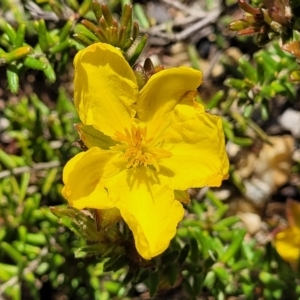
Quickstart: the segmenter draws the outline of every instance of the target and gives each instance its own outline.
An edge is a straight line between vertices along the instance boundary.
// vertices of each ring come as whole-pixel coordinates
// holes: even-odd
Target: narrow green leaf
[[[38,22],[38,30],[39,46],[40,46],[42,51],[46,53],[49,49],[50,47],[47,36],[48,34],[45,23],[46,22],[42,19],[41,18]]]
[[[145,29],[149,29],[150,27],[150,22],[149,22],[147,17],[142,6],[140,4],[136,3],[135,3],[133,7],[135,15],[141,27]]]
[[[244,58],[240,58],[239,63],[239,64],[238,68],[245,77],[246,78],[252,82],[252,83],[256,84],[257,80],[257,74],[255,69],[249,61],[248,61]]]
[[[178,257],[177,262],[180,264],[182,264],[186,259],[189,253],[190,249],[190,245],[188,244],[186,244],[181,250]]]
[[[18,199],[20,203],[24,200],[26,195],[28,186],[29,186],[30,178],[30,173],[28,172],[22,174],[20,184],[20,191]]]
[[[191,238],[190,243],[190,258],[193,263],[196,263],[198,261],[199,255],[199,251],[198,244],[195,238]]]
[[[16,48],[23,46],[25,34],[26,29],[26,25],[23,23],[19,25],[16,35],[15,43],[14,44]]]
[[[218,106],[219,102],[223,99],[224,99],[225,92],[223,90],[219,90],[221,91],[216,92],[207,104],[206,107],[208,109],[212,109]]]
[[[8,256],[17,264],[21,263],[23,261],[23,257],[22,255],[16,248],[4,241],[3,240],[0,244],[0,249],[2,249],[7,256]]]
[[[91,8],[91,4],[92,0],[84,0],[80,6],[78,10],[78,14],[81,16],[84,16],[90,9]]]
[[[15,41],[17,34],[13,27],[7,22],[3,19],[1,17],[0,22],[0,30],[6,33],[9,39],[12,44],[15,44]]]
[[[8,53],[7,52],[6,58],[6,62],[9,63],[13,62],[17,60],[26,56],[32,52],[32,48],[28,46],[22,46],[24,47],[20,47]]]
[[[19,89],[19,71],[16,65],[12,63],[7,66],[7,70],[6,72],[8,85],[9,89],[13,94],[17,94]]]
[[[59,36],[60,42],[61,42],[65,41],[68,37],[70,33],[70,31],[73,25],[73,21],[72,23],[69,19],[61,30]]]
[[[49,51],[50,53],[55,54],[63,51],[68,48],[71,44],[71,40],[70,39],[66,39],[68,40],[65,40],[50,48]]]
[[[246,235],[246,231],[247,230],[241,229],[237,231],[234,238],[232,242],[221,257],[220,257],[219,261],[223,263],[227,263],[229,259],[233,257],[237,252],[239,250],[242,243],[244,239],[245,233]]]
[[[57,174],[58,170],[57,168],[54,168],[49,170],[47,175],[43,183],[42,188],[42,193],[44,196],[48,194],[50,191],[56,179]]]
[[[179,266],[175,264],[171,264],[167,266],[166,270],[168,281],[172,287],[173,286],[176,282],[178,278],[179,274]]]
[[[47,64],[42,62],[40,60],[30,56],[26,56],[26,57],[23,61],[23,62],[26,67],[38,70],[45,70],[47,68]]]
[[[17,167],[17,165],[15,161],[5,152],[1,149],[0,150],[0,161],[3,165],[9,169],[12,169]]]
[[[92,3],[92,9],[94,13],[95,17],[97,21],[98,23],[99,21],[102,16],[102,8],[100,4],[97,0],[93,0]]]
[[[128,59],[128,61],[131,66],[135,64],[136,60],[138,59],[142,52],[146,44],[148,39],[148,35],[144,34],[140,39],[136,39],[136,40],[132,45],[126,52],[126,55]]]
[[[154,296],[156,293],[158,287],[160,274],[159,275],[159,271],[153,271],[155,272],[150,272],[149,279],[148,278],[149,282],[149,289],[150,297],[154,297]]]

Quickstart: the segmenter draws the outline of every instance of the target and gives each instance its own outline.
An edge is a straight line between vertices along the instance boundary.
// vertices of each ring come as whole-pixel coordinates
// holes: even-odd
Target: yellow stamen
[[[165,150],[158,147],[154,147],[151,143],[153,140],[153,138],[147,138],[147,127],[143,127],[132,125],[130,131],[125,127],[125,134],[118,132],[115,133],[113,139],[121,143],[110,148],[113,150],[124,152],[124,156],[128,162],[126,168],[136,168],[140,166],[146,166],[144,167],[153,166],[157,172],[159,169],[158,161],[163,158],[171,157],[172,154],[168,151]]]

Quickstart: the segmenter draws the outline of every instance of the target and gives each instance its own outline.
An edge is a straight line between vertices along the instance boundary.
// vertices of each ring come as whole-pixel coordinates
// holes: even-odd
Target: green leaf
[[[255,68],[245,59],[240,57],[239,64],[238,68],[245,77],[246,78],[251,82],[254,84],[256,84],[257,80],[257,74]]]
[[[13,94],[17,94],[19,89],[19,71],[16,65],[14,64],[9,64],[7,67],[6,73],[7,77],[8,85],[9,89]]]
[[[246,230],[242,229],[241,229],[236,232],[233,240],[232,241],[232,242],[223,254],[219,259],[219,261],[223,263],[227,263],[230,258],[234,257],[238,250],[239,250],[242,243],[244,239],[245,233],[246,235]]]
[[[150,272],[149,279],[148,278],[149,282],[149,289],[150,297],[154,297],[154,296],[156,293],[158,287],[160,274],[159,275],[159,271],[153,271],[155,272]]]

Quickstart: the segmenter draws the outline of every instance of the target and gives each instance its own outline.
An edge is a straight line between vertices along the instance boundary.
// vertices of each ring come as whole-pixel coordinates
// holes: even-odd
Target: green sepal
[[[135,75],[137,82],[139,90],[141,90],[146,84],[148,80],[148,77],[146,73],[144,68],[139,64],[138,64],[133,67],[133,71]]]
[[[230,23],[228,27],[230,29],[228,30],[234,31],[238,31],[248,28],[250,24],[246,20],[242,19],[241,19],[234,21]]]
[[[76,249],[74,255],[75,253],[75,258],[84,258],[90,256],[101,256],[101,258],[104,258],[109,257],[123,251],[122,248],[119,247],[115,245],[109,245],[108,243],[103,242],[81,247]]]
[[[187,190],[183,191],[178,190],[174,190],[174,196],[176,200],[182,203],[186,203],[186,204],[190,203],[190,196]]]
[[[55,216],[59,218],[59,222],[74,232],[74,233],[88,241],[96,241],[101,242],[106,241],[107,236],[105,232],[99,232],[96,225],[95,221],[88,212],[89,211],[78,210],[74,208],[63,207],[51,207],[50,210]]]
[[[89,148],[95,146],[105,150],[108,150],[110,147],[115,145],[116,143],[115,141],[110,138],[112,137],[107,136],[100,131],[96,129],[91,125],[85,125],[81,123],[79,123],[74,125],[79,134],[80,138],[85,145]]]

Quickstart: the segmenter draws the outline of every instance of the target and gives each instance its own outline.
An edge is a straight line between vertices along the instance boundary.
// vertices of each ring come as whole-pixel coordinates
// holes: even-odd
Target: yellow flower
[[[174,197],[175,190],[184,191],[190,187],[219,186],[228,173],[228,160],[225,149],[221,118],[205,112],[203,107],[194,101],[197,89],[202,80],[201,72],[185,67],[163,70],[151,76],[145,86],[139,91],[135,76],[131,68],[119,50],[107,44],[96,43],[79,52],[75,59],[75,88],[74,99],[82,124],[77,125],[81,138],[89,149],[77,155],[68,162],[64,169],[63,180],[65,184],[63,194],[71,206],[80,209],[85,208],[106,209],[115,207],[119,209],[122,217],[133,233],[137,250],[145,259],[149,259],[163,252],[168,246],[175,234],[177,225],[184,215],[183,205]]]
[[[274,240],[274,245],[277,251],[282,258],[286,261],[296,266],[298,262],[300,255],[300,203],[296,202],[297,201],[288,200],[286,205],[287,213],[287,218],[289,225],[288,227],[280,231],[275,235]]]

